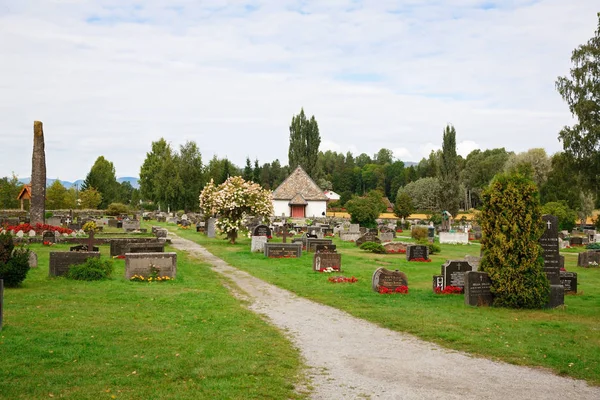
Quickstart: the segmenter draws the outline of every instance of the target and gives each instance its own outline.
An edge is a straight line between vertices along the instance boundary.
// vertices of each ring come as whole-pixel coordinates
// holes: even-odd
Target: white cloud
[[[469,140],[465,140],[457,144],[457,153],[462,156],[465,157],[474,150],[479,149],[481,149],[479,145],[473,141]]]
[[[394,148],[393,151],[394,158],[404,161],[409,161],[413,159],[411,152],[407,149],[403,147],[398,147],[400,148]]]
[[[248,13],[241,3],[213,0],[203,2],[150,0],[142,3],[125,0],[103,2],[5,0],[0,9],[2,36],[0,43],[0,139],[3,151],[0,158],[0,177],[14,171],[24,178],[30,174],[33,119],[43,120],[46,131],[48,176],[70,180],[83,177],[100,154],[114,162],[118,176],[136,175],[152,141],[163,136],[176,147],[188,140],[196,140],[205,160],[217,154],[243,166],[246,156],[267,163],[277,158],[286,164],[290,119],[302,107],[318,121],[324,145],[345,152],[374,154],[381,148],[400,149],[418,159],[441,145],[443,129],[447,123],[455,124],[458,142],[478,144],[482,149],[500,147],[518,151],[544,146],[550,155],[561,148],[556,133],[572,120],[567,108],[554,88],[555,77],[568,73],[571,50],[591,37],[597,25],[597,3],[586,0],[508,1],[494,9],[483,10],[479,0],[405,2],[401,9],[393,0],[356,4],[350,0],[302,2],[302,15],[295,1],[248,2],[259,8]]]

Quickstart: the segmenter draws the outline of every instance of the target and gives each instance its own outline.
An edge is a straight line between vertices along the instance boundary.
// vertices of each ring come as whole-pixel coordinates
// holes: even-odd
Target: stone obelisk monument
[[[45,206],[46,184],[46,173],[45,148],[42,121],[34,121],[34,140],[32,160],[31,189],[30,223],[33,225],[37,223],[45,224]]]

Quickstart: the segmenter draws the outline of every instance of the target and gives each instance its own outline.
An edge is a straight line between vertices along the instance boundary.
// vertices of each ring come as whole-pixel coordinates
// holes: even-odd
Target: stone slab
[[[476,271],[467,271],[464,275],[464,299],[466,305],[477,306],[491,306],[493,301],[493,297],[490,290],[491,282],[487,273]]]
[[[89,258],[100,258],[100,252],[50,252],[49,265],[49,276],[64,276],[70,268],[70,266],[84,263]]]
[[[313,271],[319,271],[326,268],[331,268],[336,271],[341,271],[342,267],[341,254],[335,253],[315,253],[313,257]]]
[[[129,280],[134,275],[141,275],[145,277],[149,276],[151,272],[151,265],[159,269],[158,276],[167,276],[171,278],[176,278],[177,266],[177,254],[173,252],[168,252],[166,253],[125,253],[125,278]]]

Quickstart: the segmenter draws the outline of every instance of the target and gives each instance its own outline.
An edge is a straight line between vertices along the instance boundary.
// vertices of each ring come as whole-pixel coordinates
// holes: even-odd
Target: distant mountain
[[[138,178],[134,177],[120,177],[122,178],[117,178],[117,182],[121,183],[125,181],[129,182],[133,188],[139,188]],[[84,181],[83,179],[79,179],[73,182],[60,180],[61,184],[67,189],[75,186],[79,188],[81,187]],[[26,177],[28,178],[23,178],[19,179],[20,183],[26,184],[30,183],[30,177]],[[47,178],[46,181],[46,187],[52,185],[56,179]]]

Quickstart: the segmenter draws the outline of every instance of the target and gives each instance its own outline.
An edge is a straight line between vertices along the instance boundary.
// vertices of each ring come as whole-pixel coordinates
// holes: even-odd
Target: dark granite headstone
[[[583,238],[581,237],[571,237],[570,240],[570,246],[582,246],[583,244]]]
[[[490,306],[494,300],[490,290],[491,282],[487,273],[478,271],[469,271],[464,274],[464,296],[466,305],[477,306]]]
[[[586,268],[590,266],[590,263],[600,264],[600,251],[587,251],[578,254],[578,260],[577,265],[581,267],[585,267]],[[596,266],[598,265],[593,265]]]
[[[314,247],[316,253],[336,253],[337,251],[336,249],[336,245],[330,244],[315,244]]]
[[[355,241],[356,245],[360,247],[363,243],[370,242],[381,243],[381,241],[377,235],[375,234],[370,233],[366,233],[358,239]]]
[[[50,252],[49,265],[49,276],[63,276],[69,271],[70,266],[84,263],[89,258],[100,257],[100,252]]]
[[[144,252],[142,251],[136,251],[136,249],[129,251],[132,249],[130,245],[135,244],[143,244],[142,248],[146,245],[147,248],[157,245],[155,248],[147,251],[150,252],[164,252],[164,243],[159,241],[154,238],[116,238],[110,240],[110,257],[120,256],[124,256],[128,252]],[[162,251],[160,249],[162,244]]]
[[[313,257],[313,271],[319,271],[326,268],[331,268],[337,271],[341,271],[341,254],[335,253],[315,253]]]
[[[321,239],[307,238],[306,250],[309,252],[315,252],[315,246],[318,245],[332,245],[332,240],[330,239]]]
[[[331,228],[326,228],[322,229],[323,236],[333,236],[334,234],[334,230]]]
[[[43,233],[42,240],[45,242],[56,243],[56,235],[54,231],[44,231]]]
[[[264,256],[271,258],[297,258],[301,257],[302,253],[302,245],[299,243],[266,243],[264,247]]]
[[[374,291],[379,291],[380,287],[385,287],[391,290],[395,290],[398,286],[408,286],[408,283],[406,274],[400,271],[391,271],[384,268],[378,268],[374,273],[372,277],[372,287]]]
[[[300,238],[294,238],[292,239],[292,243],[299,243],[302,245],[302,249],[306,251],[307,239],[306,237],[302,237]]]
[[[544,224],[544,231],[539,241],[543,249],[544,267],[544,271],[550,283],[550,301],[545,307],[554,308],[564,304],[564,289],[560,280],[560,263],[558,237],[558,217],[551,215],[543,215],[542,220]]]
[[[271,237],[272,235],[271,229],[266,225],[258,225],[253,229],[252,236],[262,236]]]
[[[429,253],[428,255],[429,250],[427,246],[423,245],[409,245],[408,247],[407,245],[406,255],[406,259],[409,261],[417,259],[425,259],[425,260],[429,259]]]
[[[565,294],[577,294],[577,273],[572,272],[560,271],[560,279],[562,286],[563,284]]]
[[[441,273],[444,279],[444,288],[448,286],[460,287],[464,289],[465,285],[465,273],[473,270],[472,266],[466,261],[460,260],[450,260],[442,265],[441,269]]]

